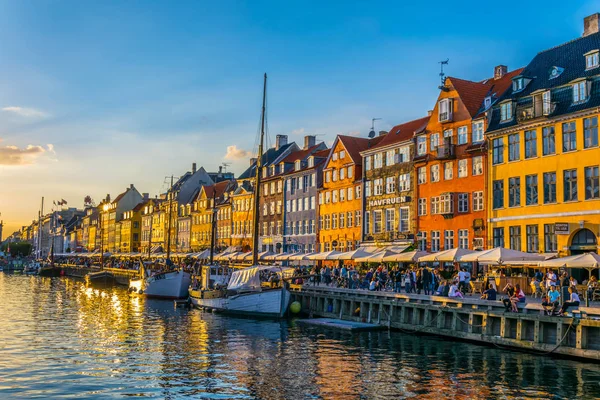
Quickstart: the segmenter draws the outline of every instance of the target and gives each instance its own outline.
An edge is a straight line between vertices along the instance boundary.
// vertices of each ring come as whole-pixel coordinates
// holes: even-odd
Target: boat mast
[[[43,231],[42,226],[43,211],[44,207],[44,197],[42,197],[41,202],[41,207],[39,215],[38,230],[38,258],[41,259],[42,257],[42,235]]]
[[[265,126],[266,98],[267,73],[264,74],[263,95],[261,121],[261,128],[260,139],[256,164],[255,178],[254,199],[253,234],[252,263],[252,265],[256,265],[258,261],[258,246],[259,224],[260,186],[262,170],[262,161]]]
[[[172,199],[173,191],[172,193],[173,185],[173,175],[171,175],[170,188],[168,193],[167,194],[168,201],[169,207],[168,222],[168,226],[167,249],[167,255],[166,260],[167,264],[168,264],[170,260],[171,238],[172,213]]]
[[[209,265],[213,264],[216,231],[217,219],[217,213],[218,211],[216,207],[216,184],[214,184],[213,187],[212,208],[211,231],[210,255],[210,260]]]

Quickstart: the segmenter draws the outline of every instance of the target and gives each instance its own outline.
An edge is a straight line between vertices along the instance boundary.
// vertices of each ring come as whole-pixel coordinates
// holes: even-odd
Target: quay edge
[[[422,333],[519,350],[570,357],[596,362],[600,361],[600,308],[580,307],[581,312],[592,318],[558,317],[544,315],[539,304],[526,305],[519,313],[507,313],[500,302],[489,301],[470,298],[462,299],[453,299],[445,297],[361,291],[344,289],[304,286],[292,286],[292,301],[300,302],[303,311],[313,317],[323,317],[379,324],[389,328],[414,333]]]

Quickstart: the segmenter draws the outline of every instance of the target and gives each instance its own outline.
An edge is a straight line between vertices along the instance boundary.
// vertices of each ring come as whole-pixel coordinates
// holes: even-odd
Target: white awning
[[[435,253],[425,256],[419,258],[418,262],[457,262],[461,257],[474,252],[474,251],[466,249],[459,248],[451,249]]]

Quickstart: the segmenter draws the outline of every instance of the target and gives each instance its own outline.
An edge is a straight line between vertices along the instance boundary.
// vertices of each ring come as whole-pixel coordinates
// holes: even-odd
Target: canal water
[[[147,300],[130,295],[122,288],[100,290],[88,288],[80,281],[63,278],[41,278],[0,273],[0,398],[122,398],[132,396],[167,399],[188,398],[212,398],[307,399],[316,398],[367,399],[412,398],[435,399],[446,398],[467,399],[486,398],[600,398],[600,365],[540,356],[446,340],[440,338],[383,331],[354,334],[298,326],[294,321],[276,322],[227,317],[195,310],[175,309],[172,302]]]

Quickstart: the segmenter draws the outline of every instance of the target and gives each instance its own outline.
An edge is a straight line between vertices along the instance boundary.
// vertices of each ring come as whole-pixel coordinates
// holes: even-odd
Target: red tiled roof
[[[362,165],[362,157],[360,156],[360,152],[376,146],[386,136],[378,136],[371,139],[351,136],[338,135],[339,140],[340,140],[346,149],[348,153],[356,165]]]
[[[207,198],[211,198],[214,196],[218,198],[222,196],[226,190],[229,185],[231,181],[227,180],[225,180],[214,185],[206,186],[204,186],[204,190]]]
[[[371,148],[379,148],[391,145],[396,143],[400,143],[411,139],[416,131],[418,132],[424,129],[429,121],[430,116],[426,116],[421,118],[400,124],[393,127],[388,134],[384,136],[381,140],[376,146],[372,146]]]
[[[313,157],[322,158],[327,158],[329,154],[330,150],[331,149],[327,149],[319,151],[318,151],[311,155],[315,156]]]
[[[320,146],[321,146],[321,143],[320,143],[305,149],[295,151],[291,153],[280,162],[289,163],[293,163],[298,160],[303,160],[309,156],[312,152]]]

